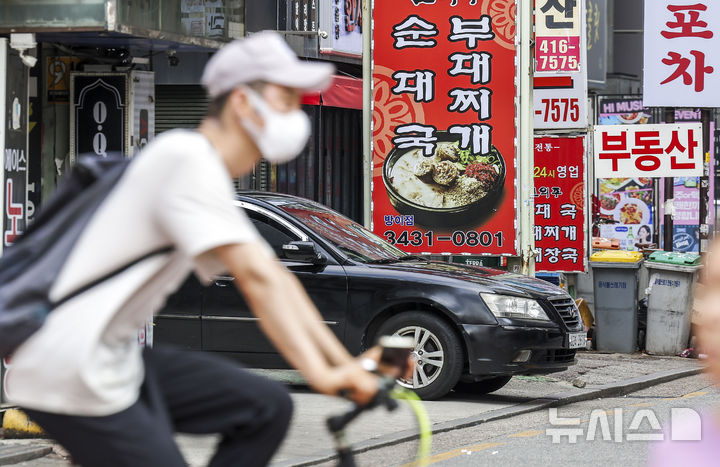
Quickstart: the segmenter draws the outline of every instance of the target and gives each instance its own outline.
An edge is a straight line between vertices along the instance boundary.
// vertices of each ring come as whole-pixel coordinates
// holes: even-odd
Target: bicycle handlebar
[[[339,433],[353,420],[363,412],[384,404],[388,411],[394,411],[398,406],[398,402],[394,399],[390,397],[390,392],[395,384],[395,380],[388,378],[380,378],[380,386],[376,395],[368,404],[363,405],[355,404],[348,412],[334,416],[329,417],[326,421],[328,428],[331,433]]]

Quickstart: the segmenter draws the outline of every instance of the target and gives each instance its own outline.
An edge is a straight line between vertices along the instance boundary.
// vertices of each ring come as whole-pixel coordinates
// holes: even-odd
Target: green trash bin
[[[688,345],[691,327],[691,314],[694,288],[701,265],[700,255],[693,253],[684,253],[659,251],[652,253],[645,264],[649,272],[648,310],[646,342],[646,351],[651,354],[658,355],[679,355]]]
[[[631,353],[636,351],[638,323],[637,317],[638,299],[638,285],[637,274],[643,259],[642,253],[629,251],[615,250],[604,250],[591,255],[590,262],[593,272],[595,319],[595,342],[597,350],[624,353]]]

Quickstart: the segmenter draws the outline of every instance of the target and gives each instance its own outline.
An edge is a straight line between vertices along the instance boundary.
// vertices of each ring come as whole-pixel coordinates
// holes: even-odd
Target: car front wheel
[[[460,377],[463,365],[464,352],[459,339],[453,329],[441,319],[427,313],[414,311],[402,313],[392,317],[380,326],[377,337],[384,335],[396,335],[414,338],[415,346],[410,356],[414,362],[414,370],[411,378],[397,380],[400,385],[413,389],[423,399],[428,400],[437,399],[447,394],[456,384]]]

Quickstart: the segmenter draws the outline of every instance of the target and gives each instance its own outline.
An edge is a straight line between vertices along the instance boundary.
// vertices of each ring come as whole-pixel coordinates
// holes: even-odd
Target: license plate
[[[587,337],[585,332],[578,333],[568,333],[569,349],[582,348],[586,347]]]

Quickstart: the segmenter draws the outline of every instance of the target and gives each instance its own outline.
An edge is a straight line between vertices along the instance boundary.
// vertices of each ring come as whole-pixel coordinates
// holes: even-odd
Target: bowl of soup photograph
[[[422,148],[393,148],[383,163],[383,179],[391,204],[401,214],[414,216],[416,224],[434,228],[476,225],[495,211],[504,189],[506,174],[506,166],[503,157],[493,145],[488,154],[474,154],[468,149],[461,149],[459,145],[460,135],[437,131],[437,145],[432,155],[425,156]]]

